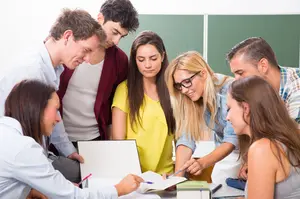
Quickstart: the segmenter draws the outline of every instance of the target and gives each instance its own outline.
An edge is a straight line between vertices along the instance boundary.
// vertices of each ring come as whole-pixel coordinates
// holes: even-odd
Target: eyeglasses
[[[201,72],[200,70],[199,72],[197,72],[189,78],[183,80],[179,83],[174,83],[174,88],[180,91],[182,90],[182,86],[186,88],[188,88],[192,86],[192,80],[195,76]]]

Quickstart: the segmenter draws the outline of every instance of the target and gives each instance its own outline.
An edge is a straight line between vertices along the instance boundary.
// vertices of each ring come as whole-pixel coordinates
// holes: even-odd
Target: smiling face
[[[205,85],[207,74],[204,68],[201,72],[191,72],[187,70],[177,69],[174,73],[173,77],[174,81],[174,87],[178,90],[183,94],[190,98],[194,102],[199,100],[203,96]]]
[[[156,75],[160,72],[161,68],[161,65],[164,58],[159,52],[155,46],[150,44],[145,44],[147,45],[142,45],[138,47],[136,54],[136,62],[139,72],[146,78],[151,78],[156,77]]]
[[[230,64],[230,67],[231,71],[234,75],[235,79],[238,79],[253,75],[260,76],[261,76],[261,73],[259,71],[257,66],[250,62],[245,60],[244,55],[235,55],[231,60],[229,64]]]
[[[250,122],[249,113],[249,105],[245,103],[239,103],[234,99],[232,97],[230,93],[228,93],[227,96],[227,115],[226,119],[231,123],[235,133],[238,135],[247,134],[248,136],[250,131],[249,120]]]
[[[43,112],[43,116],[41,124],[41,128],[43,135],[48,136],[50,136],[52,132],[54,127],[61,119],[59,115],[58,116],[58,112],[60,105],[60,103],[58,95],[57,95],[55,91],[51,96],[51,97],[48,101],[47,105]]]

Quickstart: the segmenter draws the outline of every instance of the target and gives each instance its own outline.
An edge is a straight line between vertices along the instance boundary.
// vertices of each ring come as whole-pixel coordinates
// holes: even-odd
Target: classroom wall
[[[19,53],[21,53],[29,47],[41,42],[47,35],[51,25],[63,7],[76,8],[82,8],[88,10],[95,18],[103,0],[53,0],[49,1],[45,0],[7,0],[1,1],[0,24],[1,28],[0,41],[0,56],[1,60],[0,69],[0,74],[2,69],[8,67],[12,60],[16,59]],[[138,0],[132,0],[132,2],[140,14],[173,14],[177,15],[205,14],[291,14],[300,13],[300,1],[296,0],[275,1],[269,0],[246,0],[242,1],[238,0],[216,0],[212,1],[196,0],[154,0],[150,1]]]
[[[204,56],[206,50],[207,55],[206,59],[211,67],[215,72],[231,75],[230,69],[226,60],[226,55],[235,44],[249,37],[263,37],[272,47],[276,55],[278,63],[283,66],[300,67],[299,59],[300,53],[300,15],[207,15],[207,31],[204,27],[204,15],[151,15],[143,14],[139,16],[140,20],[140,28],[133,34],[120,41],[119,47],[123,49],[130,56],[130,48],[138,32],[145,30],[151,30],[156,32],[161,36],[164,41],[168,55],[170,61],[182,53],[191,50],[195,50],[199,52]],[[203,37],[206,30],[208,37]],[[206,42],[206,46],[202,45]]]
[[[224,15],[208,15],[208,44],[207,46],[208,62],[214,70],[220,73],[231,74],[229,67],[225,58],[229,50],[237,43],[249,37],[263,37],[271,46],[275,53],[279,65],[293,67],[300,67],[299,53],[300,47],[300,15],[230,15],[232,16]]]
[[[203,53],[203,15],[149,15],[143,14],[139,16],[140,26],[136,32],[129,35],[120,41],[119,46],[130,57],[130,49],[135,38],[141,31],[150,30],[155,32],[163,39],[166,49],[168,56],[169,61],[170,61],[180,54],[189,50],[194,50]]]

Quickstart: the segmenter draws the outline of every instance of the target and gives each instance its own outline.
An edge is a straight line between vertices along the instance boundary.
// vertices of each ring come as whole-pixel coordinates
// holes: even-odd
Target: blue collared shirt
[[[227,112],[227,104],[226,106],[227,98],[227,92],[229,87],[233,80],[234,79],[230,80],[225,83],[219,90],[216,94],[217,104],[217,109],[216,120],[214,123],[212,131],[214,133],[214,137],[215,145],[218,146],[223,143],[226,142],[233,144],[237,149],[238,141],[237,136],[234,131],[232,127],[231,123],[226,120]],[[176,147],[180,146],[178,145],[183,145],[189,148],[194,152],[196,147],[195,141],[191,138],[190,134],[188,134],[184,132],[179,138],[176,142]],[[207,125],[211,124],[210,123],[210,114],[211,113],[206,110],[205,115],[205,120]],[[224,75],[218,74],[216,74],[216,76],[221,82],[224,77]]]
[[[12,198],[25,199],[32,188],[38,190],[49,198],[58,199],[70,199],[74,198],[87,199],[114,199],[119,198],[115,186],[108,186],[100,187],[97,189],[81,189],[73,185],[70,181],[66,180],[62,174],[53,168],[52,164],[48,161],[43,148],[32,138],[28,136],[24,136],[22,130],[20,123],[15,119],[8,117],[1,117],[0,122],[0,198],[10,199]]]
[[[14,86],[21,81],[27,79],[36,79],[41,81],[52,86],[58,91],[60,80],[60,76],[64,69],[62,65],[60,65],[54,68],[49,54],[43,42],[36,50],[30,51],[16,61],[12,66],[8,72],[4,74],[0,80],[0,116],[4,115],[5,100],[11,91]],[[54,144],[57,149],[66,157],[77,151],[73,145],[70,141],[67,134],[64,129],[62,120],[55,127],[51,136],[50,137],[50,142]]]

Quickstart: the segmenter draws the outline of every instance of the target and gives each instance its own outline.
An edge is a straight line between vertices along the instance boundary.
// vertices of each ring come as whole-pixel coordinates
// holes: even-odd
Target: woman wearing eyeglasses
[[[226,105],[226,98],[227,90],[233,79],[228,76],[215,73],[204,60],[198,52],[190,51],[179,56],[172,61],[165,72],[165,77],[172,101],[174,115],[176,122],[176,158],[175,171],[182,171],[177,174],[183,176],[185,171],[194,175],[199,175],[203,169],[207,168],[215,164],[212,176],[213,182],[219,183],[223,183],[227,177],[236,177],[239,166],[238,155],[234,150],[237,146],[238,141],[236,136],[230,123],[226,121],[226,116],[227,112]],[[191,157],[196,147],[195,142],[213,137],[216,145],[216,149],[209,154],[196,160]],[[230,154],[230,158],[224,158]]]

